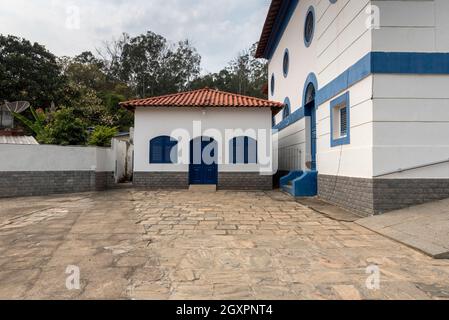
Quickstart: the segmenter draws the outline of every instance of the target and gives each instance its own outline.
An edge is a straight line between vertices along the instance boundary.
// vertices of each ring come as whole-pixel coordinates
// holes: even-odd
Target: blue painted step
[[[290,194],[295,197],[312,197],[317,195],[318,191],[317,183],[318,175],[318,171],[292,171],[286,176],[281,178],[280,183],[282,190]]]

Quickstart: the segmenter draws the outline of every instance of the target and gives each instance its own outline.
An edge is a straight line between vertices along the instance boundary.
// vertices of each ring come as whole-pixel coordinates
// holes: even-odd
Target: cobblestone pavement
[[[191,193],[187,191],[168,191],[152,192],[129,190],[47,197],[0,200],[0,299],[347,299],[449,299],[449,261],[432,259],[422,254],[351,223],[332,220],[300,205],[281,193],[231,192],[219,192],[215,194]],[[68,290],[66,285],[68,265],[80,268],[80,289]],[[368,290],[366,283],[369,276],[366,272],[368,266],[377,266],[380,271],[380,290]]]

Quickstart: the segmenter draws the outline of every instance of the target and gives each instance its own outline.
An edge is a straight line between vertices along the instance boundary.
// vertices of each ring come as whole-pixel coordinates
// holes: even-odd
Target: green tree
[[[125,131],[129,129],[133,124],[133,118],[131,113],[124,109],[120,108],[119,103],[126,100],[130,95],[131,90],[126,84],[109,78],[102,68],[103,62],[94,57],[92,53],[85,52],[74,58],[63,57],[60,61],[64,74],[68,81],[65,105],[73,108],[75,116],[83,120],[88,127],[103,126],[116,126]]]
[[[52,101],[56,102],[60,100],[65,82],[58,64],[56,56],[46,50],[44,46],[17,37],[0,35],[0,99],[11,101],[25,100],[36,106],[42,106],[49,107]]]
[[[105,64],[109,76],[127,83],[133,90],[135,97],[143,97],[159,95],[182,91],[188,89],[191,81],[199,75],[201,58],[194,47],[187,40],[179,42],[175,44],[171,44],[163,37],[150,31],[146,33],[135,37],[130,37],[125,34],[120,40],[112,42],[106,44],[105,48],[100,52],[105,60]]]
[[[46,125],[46,129],[48,133],[48,138],[47,143],[51,144],[62,145],[66,146],[69,145],[85,145],[87,141],[87,128],[85,123],[80,119],[75,117],[73,109],[67,108],[63,108],[55,112],[50,122]]]
[[[254,44],[250,49],[243,51],[223,69],[217,73],[210,73],[197,78],[192,82],[191,86],[193,89],[197,89],[205,87],[209,87],[238,94],[246,95],[263,98],[267,99],[267,95],[262,88],[268,84],[268,70],[267,63],[262,60],[254,58],[255,52],[257,48],[257,44]]]
[[[111,141],[113,137],[118,133],[117,128],[113,127],[99,126],[98,125],[90,135],[88,140],[88,144],[92,146],[109,147],[111,146]]]

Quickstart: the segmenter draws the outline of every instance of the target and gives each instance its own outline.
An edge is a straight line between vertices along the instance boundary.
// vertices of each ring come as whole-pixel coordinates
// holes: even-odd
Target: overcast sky
[[[95,48],[100,47],[103,41],[119,37],[122,32],[137,35],[150,30],[162,35],[171,41],[176,41],[189,38],[202,56],[203,72],[209,71],[214,72],[219,70],[240,51],[248,47],[259,39],[265,17],[271,0],[0,0],[0,33],[16,35],[42,44],[58,56],[67,55],[72,56],[88,50],[95,52]]]

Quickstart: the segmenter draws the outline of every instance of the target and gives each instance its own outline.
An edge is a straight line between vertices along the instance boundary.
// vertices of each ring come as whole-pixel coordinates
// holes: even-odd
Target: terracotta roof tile
[[[278,14],[281,9],[282,4],[284,0],[272,0],[265,22],[258,46],[255,56],[257,58],[263,58],[265,54],[265,51],[269,41],[272,31],[274,25]]]
[[[129,101],[121,103],[120,105],[130,110],[132,110],[138,107],[238,107],[261,108],[265,108],[282,109],[284,105],[282,103],[246,96],[206,88],[198,90],[150,98]]]

